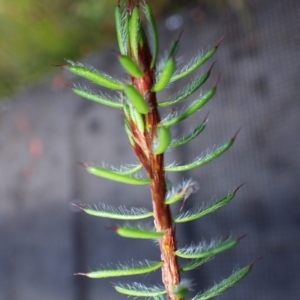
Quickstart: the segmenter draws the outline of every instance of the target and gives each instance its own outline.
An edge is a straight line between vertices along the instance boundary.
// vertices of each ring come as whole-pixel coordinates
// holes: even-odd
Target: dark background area
[[[206,129],[195,141],[167,154],[167,161],[188,162],[203,152],[225,142],[242,126],[241,130],[233,147],[225,154],[211,163],[188,173],[171,175],[170,180],[175,184],[181,182],[181,177],[195,179],[199,184],[200,190],[188,200],[186,208],[219,199],[246,181],[231,203],[217,212],[193,223],[177,226],[179,246],[203,240],[247,234],[237,247],[221,255],[186,277],[193,278],[195,292],[206,288],[226,277],[238,266],[243,266],[262,256],[251,273],[240,283],[218,298],[222,299],[265,300],[300,299],[299,242],[300,212],[299,184],[300,174],[300,109],[299,104],[300,68],[299,1],[235,1],[185,2],[158,7],[162,55],[184,28],[179,56],[186,62],[200,50],[204,52],[216,43],[223,34],[227,35],[215,57],[197,72],[202,75],[216,58],[217,62],[213,73],[203,92],[210,87],[221,72],[221,79],[216,96],[197,114],[174,130],[174,135],[179,136],[189,130],[209,113],[209,121]],[[117,223],[88,216],[71,207],[71,202],[92,204],[102,202],[119,205],[151,207],[148,189],[117,184],[91,176],[77,164],[78,161],[118,165],[136,162],[124,132],[122,118],[119,111],[98,105],[76,97],[71,90],[64,87],[65,83],[84,81],[60,69],[51,70],[54,74],[39,78],[36,85],[29,79],[31,87],[19,84],[13,96],[1,104],[0,129],[0,300],[59,299],[65,300],[125,299],[113,291],[111,282],[123,282],[142,281],[146,283],[160,283],[160,272],[147,276],[111,280],[95,280],[72,276],[74,272],[92,270],[111,262],[122,262],[134,259],[159,259],[158,247],[150,242],[131,241],[117,237],[107,228]],[[109,37],[104,48],[86,51],[80,60],[112,75],[125,76],[117,60],[113,24],[110,19],[111,25],[100,27]],[[189,82],[186,78],[159,95],[162,100],[168,98]],[[60,63],[69,56],[67,52],[59,58],[46,58],[53,63]],[[40,41],[50,46],[56,43],[41,33]],[[109,19],[113,17],[112,7],[105,15]],[[71,53],[70,58],[79,58],[80,53]],[[32,53],[44,51],[30,46]],[[21,47],[10,52],[22,53]],[[180,206],[173,209],[176,216]],[[20,8],[15,5],[14,13]]]

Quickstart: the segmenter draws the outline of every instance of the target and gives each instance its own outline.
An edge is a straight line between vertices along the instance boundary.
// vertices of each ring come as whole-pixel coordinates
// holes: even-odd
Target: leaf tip
[[[242,127],[240,127],[231,139],[233,141],[235,141],[236,138],[240,131],[241,131]]]
[[[81,162],[77,162],[77,164],[85,168],[86,169],[90,167],[91,166],[86,163]]]
[[[208,122],[208,117],[210,112],[208,112],[205,117],[203,123],[207,124],[206,123]]]
[[[208,73],[211,73],[212,70],[217,61],[216,59],[212,64],[209,70],[208,69]]]
[[[74,203],[70,203],[71,205],[81,210],[84,210],[84,207],[81,205]]]
[[[69,65],[63,64],[51,64],[52,67],[56,67],[69,68]]]
[[[247,183],[243,183],[239,185],[233,192],[234,196],[240,188],[246,184]]]
[[[238,242],[240,241],[248,235],[249,234],[243,234],[243,235],[237,238]]]
[[[215,46],[216,50],[218,48],[227,34],[227,31],[220,39]]]
[[[213,86],[214,89],[216,89],[220,79],[221,75],[222,74],[219,74],[215,83]]]
[[[85,276],[89,277],[88,274],[89,273],[75,273],[72,275],[79,276]]]
[[[72,90],[74,90],[74,86],[72,86],[68,84],[64,84],[64,86]]]
[[[177,41],[179,41],[184,31],[184,29],[182,29],[178,36]]]
[[[106,226],[106,229],[111,230],[113,230],[114,232],[118,232],[116,231],[120,228],[117,226]]]
[[[262,256],[260,257],[259,257],[256,259],[251,263],[250,263],[249,267],[250,266],[251,269],[254,265],[255,264],[264,257]]]

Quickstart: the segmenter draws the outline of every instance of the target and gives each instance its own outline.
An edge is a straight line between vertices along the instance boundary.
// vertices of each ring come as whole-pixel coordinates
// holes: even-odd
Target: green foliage
[[[174,58],[172,57],[170,57],[165,63],[159,75],[156,83],[152,89],[153,92],[159,92],[166,88],[166,87],[170,82],[172,76],[174,72],[176,67],[176,63]]]
[[[124,93],[129,100],[133,105],[137,112],[141,114],[146,114],[149,112],[149,108],[144,98],[138,90],[132,85],[126,85],[124,88]]]
[[[84,165],[87,171],[91,174],[100,177],[119,182],[135,185],[147,185],[151,183],[151,179],[144,179],[136,177],[132,177],[132,176],[104,168],[95,166]]]
[[[177,256],[188,259],[195,259],[204,258],[216,255],[233,247],[236,246],[240,239],[236,238],[231,238],[233,239],[228,239],[224,241],[213,241],[209,244],[208,245],[205,241],[197,245],[192,244],[181,249],[178,249],[175,253]]]
[[[122,104],[116,101],[112,98],[108,98],[108,97],[106,94],[105,96],[100,93],[97,93],[85,87],[79,87],[73,86],[75,87],[72,87],[73,92],[79,96],[80,96],[87,99],[101,104],[115,108],[120,108],[120,110],[123,106]]]
[[[73,61],[68,61],[70,65],[66,66],[65,67],[71,72],[76,75],[81,76],[91,81],[96,83],[101,86],[111,89],[116,90],[121,90],[123,89],[123,85],[117,80],[116,80],[105,74],[103,74],[90,67],[87,67],[81,64],[72,62]]]
[[[166,290],[162,287],[154,286],[146,286],[136,282],[134,282],[134,283],[130,285],[131,284],[122,285],[124,284],[115,285],[115,289],[120,293],[130,296],[137,297],[142,297],[151,298],[158,297],[158,296],[166,294]]]
[[[80,205],[74,204],[73,205],[81,209],[86,213],[93,216],[104,218],[108,218],[118,220],[132,220],[130,221],[138,220],[151,217],[153,216],[153,212],[151,212],[144,208],[133,208],[129,209],[125,207],[120,207],[116,208],[106,204],[102,203],[101,203],[93,208],[84,205]]]
[[[118,277],[149,273],[162,268],[162,279],[164,286],[148,286],[135,282],[131,284],[118,284],[114,286],[117,292],[134,297],[146,297],[158,300],[183,300],[190,291],[190,283],[180,279],[180,272],[188,272],[208,262],[215,256],[236,246],[241,239],[233,237],[194,244],[178,249],[174,225],[195,220],[214,212],[230,202],[239,188],[212,204],[181,212],[176,218],[172,218],[170,206],[177,202],[182,201],[181,211],[187,198],[197,190],[197,184],[192,180],[186,180],[176,187],[169,185],[166,172],[182,172],[199,167],[219,157],[233,145],[238,132],[230,139],[218,148],[208,151],[186,165],[173,164],[166,167],[162,162],[167,149],[187,144],[203,131],[207,122],[207,117],[188,134],[178,139],[172,139],[170,128],[199,111],[216,93],[218,79],[215,85],[181,112],[174,111],[161,120],[158,108],[173,105],[184,100],[200,88],[210,76],[213,65],[203,76],[198,76],[183,90],[167,101],[157,102],[156,93],[165,89],[170,83],[191,74],[216,53],[222,39],[203,56],[198,55],[180,70],[176,70],[176,56],[179,50],[180,37],[175,41],[169,55],[157,71],[157,60],[159,44],[157,30],[152,11],[147,3],[136,4],[132,1],[128,1],[128,5],[123,9],[117,4],[115,15],[118,42],[120,50],[119,61],[132,81],[115,79],[93,69],[76,63],[65,66],[71,72],[118,93],[118,97],[112,98],[91,91],[87,88],[76,87],[72,88],[74,93],[92,101],[114,108],[122,109],[126,131],[131,145],[139,161],[135,166],[124,166],[119,169],[82,164],[90,174],[118,182],[134,185],[149,185],[152,196],[153,212],[142,208],[128,208],[121,206],[116,208],[103,204],[93,208],[83,205],[75,205],[86,213],[93,216],[118,220],[134,221],[153,217],[155,228],[144,228],[143,225],[136,226],[129,224],[113,227],[117,234],[126,238],[157,240],[160,247],[162,261],[155,262],[145,261],[118,265],[114,268],[104,266],[99,270],[86,273],[76,273],[92,278]],[[193,300],[205,300],[217,296],[250,273],[253,263],[234,273],[204,292],[195,295]],[[150,32],[148,40],[140,12],[144,12]],[[178,258],[190,260],[180,267]],[[147,175],[142,177],[138,174],[143,169]]]
[[[116,227],[115,230],[117,233],[119,235],[123,237],[129,238],[146,239],[157,239],[161,238],[164,234],[164,232],[160,232],[153,230],[148,230],[141,228],[137,227],[125,226],[123,227]]]
[[[127,276],[145,274],[152,272],[160,268],[163,264],[162,262],[153,262],[145,260],[146,261],[140,261],[135,263],[127,264],[121,264],[117,265],[115,269],[112,269],[108,267],[99,270],[86,273],[77,273],[74,275],[83,275],[93,279],[114,277]]]
[[[81,0],[72,3],[66,0],[56,0],[52,1],[46,0],[39,1],[31,0],[2,0],[0,7],[0,92],[0,97],[7,95],[13,89],[15,85],[20,86],[38,79],[43,74],[51,69],[50,65],[57,61],[60,61],[62,57],[74,58],[88,52],[94,47],[99,44],[98,33],[97,29],[99,18],[106,22],[108,19],[105,13],[105,8],[110,1],[100,1],[91,0],[85,1]],[[104,43],[109,40],[109,34],[103,35],[101,42]],[[90,14],[94,9],[94,17]],[[107,33],[111,32],[108,27]],[[84,2],[87,4],[83,7]]]
[[[218,209],[229,203],[234,197],[237,191],[242,185],[239,187],[233,192],[229,194],[225,197],[205,207],[201,207],[198,209],[194,209],[188,210],[181,214],[176,218],[174,220],[175,223],[179,223],[188,222],[198,219],[206,215],[216,211]]]
[[[223,292],[237,283],[245,277],[251,270],[255,262],[235,272],[230,276],[217,284],[216,284],[211,288],[202,293],[195,296],[192,300],[206,300],[210,299],[219,295]]]

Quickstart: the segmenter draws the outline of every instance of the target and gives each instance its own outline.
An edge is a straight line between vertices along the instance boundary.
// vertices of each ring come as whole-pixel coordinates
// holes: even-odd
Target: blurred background
[[[108,228],[117,222],[87,216],[73,208],[70,203],[125,205],[151,208],[150,197],[147,188],[115,184],[89,175],[76,162],[121,164],[137,162],[124,135],[121,112],[76,97],[65,84],[87,82],[51,65],[64,63],[66,58],[82,62],[120,78],[125,75],[118,63],[114,21],[115,2],[90,0],[81,1],[55,0],[0,0],[0,259],[0,300],[64,300],[125,299],[114,291],[110,283],[140,281],[151,284],[160,282],[159,272],[139,278],[124,278],[112,280],[95,280],[72,276],[74,272],[93,270],[112,262],[127,262],[133,258],[159,260],[158,247],[150,242],[130,241],[117,237]],[[206,288],[231,274],[233,270],[263,256],[248,277],[222,295],[219,299],[267,300],[300,299],[300,186],[300,140],[299,136],[300,122],[299,90],[300,82],[300,3],[296,0],[216,0],[180,1],[159,0],[150,2],[158,19],[161,44],[161,58],[183,29],[179,55],[181,63],[188,61],[198,52],[204,53],[226,33],[226,37],[216,55],[196,73],[202,74],[217,60],[212,76],[202,91],[207,90],[221,73],[217,95],[197,114],[173,130],[174,136],[180,136],[204,119],[209,112],[209,122],[204,132],[192,143],[167,154],[167,161],[188,162],[202,153],[225,142],[241,127],[236,143],[228,152],[213,162],[183,175],[174,173],[168,178],[175,184],[181,183],[181,176],[199,181],[200,190],[187,201],[186,209],[222,198],[242,183],[246,183],[231,203],[214,214],[189,224],[177,226],[179,247],[190,243],[222,237],[247,235],[236,248],[220,255],[191,274],[185,274],[185,278],[193,278],[195,292]],[[193,75],[189,79],[181,80],[159,95],[160,100],[169,98],[189,82]],[[179,212],[180,204],[174,208],[174,216]]]

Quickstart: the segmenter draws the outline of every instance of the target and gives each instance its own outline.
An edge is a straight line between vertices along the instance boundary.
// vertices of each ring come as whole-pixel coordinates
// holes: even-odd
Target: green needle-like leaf
[[[129,120],[130,118],[132,122],[133,121],[140,132],[140,133],[144,133],[145,128],[144,115],[136,110],[136,108],[131,105],[129,105]],[[145,108],[141,108],[143,109]],[[142,110],[144,111],[146,110]]]
[[[214,95],[216,91],[216,87],[214,87],[209,90],[201,97],[197,100],[196,100],[186,109],[181,113],[177,115],[173,116],[174,114],[175,113],[171,113],[164,121],[163,119],[159,125],[160,126],[162,126],[169,127],[178,123],[186,119],[203,107]]]
[[[165,171],[174,172],[178,172],[190,170],[198,167],[210,162],[211,161],[218,157],[229,149],[233,144],[235,140],[237,134],[234,134],[236,135],[227,142],[226,143],[215,150],[209,153],[196,158],[196,160],[189,164],[184,165],[180,166],[176,166],[172,165],[168,166],[165,167]]]
[[[158,104],[159,106],[164,107],[170,106],[178,103],[182,101],[191,95],[203,85],[209,77],[211,73],[211,71],[215,63],[214,63],[209,70],[209,71],[200,77],[198,77],[183,89],[183,91],[171,99],[166,101],[160,102]]]
[[[236,190],[225,197],[214,203],[207,206],[208,207],[197,209],[199,210],[189,210],[181,214],[175,219],[174,220],[175,223],[180,223],[192,221],[200,218],[213,212],[222,207],[231,201],[234,197],[237,191],[242,185],[236,189]]]
[[[145,15],[147,19],[150,26],[149,26],[151,38],[152,38],[152,42],[150,44],[152,47],[152,59],[150,67],[152,68],[155,67],[157,61],[159,46],[158,32],[157,27],[152,10],[149,4],[147,3],[145,3],[144,7]]]
[[[76,75],[80,76],[98,84],[101,86],[114,90],[122,90],[123,88],[123,84],[107,75],[99,72],[91,68],[85,66],[81,64],[75,63],[71,61],[67,61],[72,65],[67,66],[63,66],[66,68],[71,72]]]
[[[123,227],[116,227],[113,229],[117,232],[116,233],[123,237],[129,238],[142,239],[157,239],[161,238],[164,234],[164,232],[159,232],[152,230],[148,230],[137,227],[131,227],[125,226]]]
[[[94,175],[100,177],[119,182],[136,185],[144,185],[149,184],[151,183],[151,179],[144,179],[130,176],[104,168],[100,167],[91,166],[86,164],[83,164],[83,165],[89,173]]]
[[[117,173],[119,173],[125,175],[131,175],[141,170],[142,170],[143,166],[140,164],[135,166],[134,166],[131,168],[127,166],[121,166],[120,170],[113,170]]]
[[[140,35],[140,26],[139,7],[137,6],[135,6],[132,11],[129,21],[129,33],[128,31],[129,36],[129,40],[131,52],[134,59],[137,60],[138,58],[138,46]]]
[[[114,286],[116,290],[117,291],[122,294],[135,297],[147,297],[145,298],[154,297],[158,297],[158,296],[166,294],[166,290],[163,287],[159,286],[146,286],[140,283],[135,282],[132,284],[119,284]]]
[[[188,271],[193,270],[197,268],[207,262],[211,260],[215,256],[213,255],[209,256],[204,257],[206,258],[194,259],[192,260],[187,264],[180,268],[180,270],[185,272]]]
[[[120,55],[119,58],[119,60],[122,66],[127,72],[127,73],[133,77],[139,78],[143,77],[143,72],[139,67],[132,59],[130,56],[122,55]]]
[[[156,83],[152,89],[153,92],[159,92],[163,90],[169,83],[172,76],[174,72],[176,67],[176,63],[174,58],[172,57],[166,61],[166,62],[162,70]]]
[[[103,218],[107,218],[119,220],[126,220],[130,221],[139,220],[151,217],[153,216],[153,212],[148,210],[144,208],[136,208],[134,207],[129,209],[123,206],[115,207],[103,203],[99,203],[98,207],[95,204],[94,208],[91,207],[87,205],[84,205],[72,204],[82,210],[86,213],[90,215]]]
[[[132,85],[128,85],[124,86],[124,92],[126,96],[129,100],[134,106],[138,112],[142,114],[146,114],[149,112],[149,108],[145,100],[138,90]]]
[[[175,140],[172,141],[169,147],[172,148],[174,148],[185,144],[191,141],[197,137],[205,128],[207,123],[207,118],[205,118],[205,120],[198,125],[195,129],[185,136],[182,137],[182,138]]]
[[[157,133],[157,143],[155,146],[154,153],[157,154],[161,154],[165,152],[169,146],[169,145],[171,141],[171,136],[170,129],[166,127],[159,127]]]
[[[85,273],[77,273],[73,275],[81,275],[86,276],[93,279],[102,278],[114,277],[127,276],[143,274],[149,273],[158,269],[162,266],[163,262],[157,262],[143,261],[145,262],[132,263],[132,265],[121,265],[123,264],[118,265],[116,269],[103,269],[96,271]]]
[[[224,241],[217,242],[213,242],[209,244],[208,245],[205,241],[197,245],[192,245],[179,249],[175,252],[176,255],[183,258],[191,259],[195,259],[204,258],[209,256],[213,256],[217,254],[227,250],[237,245],[241,238],[235,238],[233,239],[228,239]]]
[[[245,277],[251,270],[255,262],[233,273],[232,275],[215,285],[211,288],[204,292],[195,296],[192,300],[206,300],[211,299],[217,296],[237,283]]]
[[[124,38],[124,26],[122,20],[122,12],[120,6],[121,5],[117,5],[115,11],[115,19],[117,36],[120,52],[122,55],[126,55],[127,51],[127,43],[125,43]]]
[[[78,87],[73,87],[72,89],[74,93],[89,100],[114,108],[119,108],[119,109],[123,107],[123,104],[112,99],[106,98],[105,96],[96,94],[96,93],[86,88],[83,89]]]
[[[172,57],[176,57],[177,54],[179,50],[180,43],[179,41],[181,36],[183,32],[184,31],[181,31],[177,39],[174,43],[170,51],[168,58]]]
[[[204,55],[198,55],[194,58],[184,67],[179,71],[174,74],[171,79],[171,82],[175,81],[184,77],[190,74],[194,71],[200,67],[214,55],[218,49],[218,48],[224,37],[224,35],[217,44],[210,50]]]
[[[124,128],[131,146],[134,147],[135,143],[133,139],[132,131],[131,130],[128,124],[128,122],[125,118],[124,122],[125,124]]]

